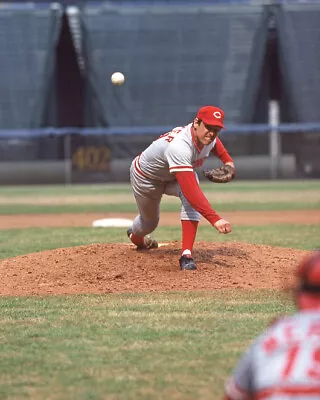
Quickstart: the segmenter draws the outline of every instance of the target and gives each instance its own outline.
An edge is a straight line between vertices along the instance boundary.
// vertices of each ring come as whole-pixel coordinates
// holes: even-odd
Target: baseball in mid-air
[[[123,73],[119,72],[114,72],[111,76],[111,80],[114,85],[119,86],[123,84],[125,80],[125,77]]]

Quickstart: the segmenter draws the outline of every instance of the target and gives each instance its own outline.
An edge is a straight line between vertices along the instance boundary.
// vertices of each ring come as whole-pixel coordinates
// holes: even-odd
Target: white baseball
[[[123,84],[125,80],[125,76],[120,72],[114,72],[111,76],[111,80],[114,85],[119,86]]]

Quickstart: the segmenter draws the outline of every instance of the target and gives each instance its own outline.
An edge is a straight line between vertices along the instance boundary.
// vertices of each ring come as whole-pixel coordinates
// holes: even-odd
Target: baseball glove
[[[205,177],[211,181],[215,183],[226,183],[232,180],[235,176],[235,169],[230,165],[224,165],[219,168],[203,171]]]

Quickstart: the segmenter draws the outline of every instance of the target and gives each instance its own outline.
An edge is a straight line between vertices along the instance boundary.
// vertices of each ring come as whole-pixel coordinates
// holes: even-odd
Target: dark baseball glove
[[[205,177],[211,181],[215,183],[226,183],[232,180],[235,176],[235,169],[230,165],[224,165],[219,168],[203,171]]]

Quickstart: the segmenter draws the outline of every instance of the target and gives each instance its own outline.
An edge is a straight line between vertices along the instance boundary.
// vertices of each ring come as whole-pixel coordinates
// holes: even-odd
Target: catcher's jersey
[[[191,129],[191,123],[184,127],[176,127],[171,131],[159,137],[135,159],[134,164],[136,170],[143,175],[151,179],[166,181],[171,181],[175,179],[173,172],[186,171],[192,171],[203,164],[204,160],[208,157],[210,152],[214,147],[216,143],[216,138],[211,144],[203,146],[201,150],[198,148],[193,137]]]
[[[285,317],[279,320],[255,341],[241,359],[226,387],[226,393],[233,399],[241,400],[250,398],[255,399],[281,400],[298,399],[303,400],[320,399],[320,311],[300,312],[290,317]]]

